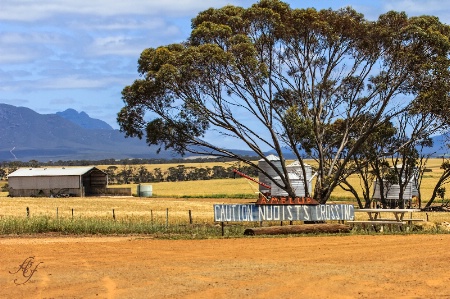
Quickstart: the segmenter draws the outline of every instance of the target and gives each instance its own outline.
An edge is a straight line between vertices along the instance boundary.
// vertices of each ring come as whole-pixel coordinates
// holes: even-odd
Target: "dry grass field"
[[[6,193],[0,194],[0,217],[11,216],[26,217],[26,210],[28,206],[31,216],[72,217],[72,209],[75,217],[98,217],[107,218],[112,217],[113,208],[117,218],[126,217],[126,218],[161,219],[166,217],[167,209],[169,209],[169,221],[188,221],[188,211],[191,210],[194,220],[201,222],[211,222],[213,218],[212,203],[242,203],[255,202],[257,198],[258,184],[239,177],[235,179],[228,179],[180,182],[165,182],[151,183],[153,190],[153,197],[149,198],[129,197],[59,198],[8,198]],[[422,184],[422,194],[424,199],[429,198],[435,183],[442,172],[440,168],[441,159],[431,159],[428,166],[431,172],[426,172]],[[335,203],[344,202],[356,205],[355,199],[349,194],[337,187],[329,203]],[[428,220],[435,222],[450,221],[447,213],[428,213]],[[154,164],[148,165],[149,170],[158,167],[166,169],[180,164]],[[133,195],[137,193],[137,184],[128,185],[113,185],[109,187],[131,187]],[[217,163],[195,163],[191,166],[203,167],[218,165]],[[357,183],[358,177],[351,178]],[[423,213],[422,218],[426,219],[427,215]],[[222,163],[228,167],[230,163]]]
[[[197,196],[202,197],[212,197],[218,194],[240,195],[245,194],[249,196],[256,193],[258,189],[258,185],[248,180],[241,178],[235,179],[215,180],[195,182],[164,182],[152,183],[154,196],[163,197],[173,197],[177,198],[184,197],[193,197]],[[439,168],[443,160],[436,158],[428,160],[427,167],[428,171],[424,175],[421,187],[422,197],[425,203],[431,197],[433,189],[443,170]],[[147,169],[151,171],[156,168],[160,168],[163,172],[172,167],[176,167],[179,165],[184,165],[187,167],[194,167],[203,168],[216,166],[233,167],[237,165],[236,162],[204,162],[202,163],[186,163],[146,164]],[[332,198],[337,199],[354,200],[352,195],[338,187],[333,191]],[[355,187],[359,187],[359,179],[356,175],[350,178]],[[132,184],[127,186],[132,187],[132,190],[136,190],[136,185]],[[306,162],[312,165],[316,164],[311,160]],[[101,169],[105,169],[109,166],[97,166]],[[128,187],[125,185],[115,186],[118,187]],[[116,187],[113,185],[110,187]]]
[[[7,298],[254,298],[448,298],[450,278],[448,269],[450,234],[362,233],[334,236],[266,237],[232,236],[205,238],[201,240],[161,240],[157,234],[111,236],[54,234],[50,232],[40,235],[0,235],[0,298]],[[152,184],[155,197],[21,198],[0,197],[0,227],[3,220],[10,218],[24,218],[27,223],[27,207],[31,218],[48,217],[52,219],[88,218],[111,219],[114,211],[117,220],[166,221],[166,214],[169,210],[169,223],[188,224],[190,210],[195,224],[213,223],[213,203],[240,203],[255,202],[257,185],[242,178],[235,179]],[[450,220],[450,213],[421,213],[413,216],[438,223]],[[435,164],[425,179],[429,190],[441,170]],[[355,203],[348,195],[338,190],[333,194],[334,198],[347,198],[346,202]],[[248,198],[236,199],[232,195],[247,194]]]
[[[114,216],[119,220],[153,221],[162,223],[166,222],[167,212],[169,213],[169,223],[176,224],[185,223],[189,223],[189,211],[191,211],[193,222],[199,224],[214,223],[213,203],[247,203],[255,201],[247,199],[222,199],[200,198],[153,198],[119,197],[57,198],[20,198],[0,197],[0,218],[5,217],[27,217],[27,207],[31,217],[40,216],[46,216],[55,219],[58,217],[67,219],[72,218],[72,210],[74,218],[87,218],[112,219],[114,209]],[[427,219],[431,222],[438,224],[445,222],[450,222],[450,213],[438,212],[415,212],[413,218]],[[356,220],[365,220],[366,215],[359,213],[355,213]]]

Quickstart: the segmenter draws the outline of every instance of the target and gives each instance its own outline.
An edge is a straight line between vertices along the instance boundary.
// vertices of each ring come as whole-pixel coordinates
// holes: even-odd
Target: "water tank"
[[[269,176],[273,178],[279,176],[275,171],[268,163],[265,159],[262,159],[258,161],[258,166],[266,172]],[[281,171],[282,169],[281,161],[280,161],[279,157],[278,157],[274,155],[269,155],[265,158],[268,160],[272,163]],[[258,178],[259,181],[266,184],[270,186],[272,182],[267,176],[260,172]],[[270,192],[270,190],[260,185],[258,190],[262,193]]]
[[[151,197],[152,195],[152,185],[139,184],[137,187],[137,193],[139,197]]]
[[[304,183],[300,176],[294,173],[289,173],[289,179],[294,190],[296,196],[300,197],[304,197],[305,196],[305,192]],[[272,196],[288,196],[288,193],[274,184],[272,184],[271,193]],[[280,182],[281,186],[283,184],[280,177],[279,176],[274,178],[276,182]]]
[[[297,160],[287,166],[288,173],[291,173],[296,174],[301,182],[302,187],[293,185],[294,189],[299,190],[303,187],[303,191],[299,191],[300,193],[303,192],[304,194],[304,188],[303,173],[300,162]],[[308,187],[309,194],[313,193],[312,192],[312,167],[308,164],[304,164],[305,168],[306,176],[307,181],[309,182]],[[303,195],[296,195],[299,196],[305,196]]]
[[[384,187],[385,199],[399,199],[400,189],[400,185],[398,184],[394,184],[390,185],[386,182],[384,182]],[[403,192],[403,200],[407,200],[410,199],[414,196],[418,197],[418,190],[416,185],[414,179],[411,179],[405,187],[405,189]],[[380,190],[381,190],[379,181],[375,179],[374,184],[374,188],[373,199],[377,200],[381,199],[381,197]]]

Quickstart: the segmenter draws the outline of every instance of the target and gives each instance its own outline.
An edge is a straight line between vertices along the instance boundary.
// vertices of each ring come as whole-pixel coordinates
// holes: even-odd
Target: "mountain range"
[[[123,132],[114,129],[104,121],[91,118],[84,112],[79,113],[72,108],[55,114],[40,114],[28,108],[4,104],[0,104],[0,161],[11,161],[15,160],[24,161],[36,160],[42,162],[64,160],[62,161],[77,160],[100,160],[105,159],[150,158],[170,159],[176,157],[170,152],[163,152],[156,154],[157,147],[150,147],[142,140],[135,138],[126,138]]]
[[[156,146],[148,146],[145,141],[137,138],[126,138],[124,133],[114,129],[108,124],[102,120],[91,118],[88,114],[71,109],[53,114],[40,114],[28,108],[0,103],[0,161],[11,161],[18,160],[24,162],[35,160],[43,162],[53,161],[90,160],[143,158],[148,159],[164,159],[181,158],[172,152],[162,150],[158,154]],[[433,147],[426,149],[426,153],[432,154],[439,157],[447,154],[447,149],[444,145],[446,138],[442,135],[433,137]],[[248,151],[234,150],[240,154],[252,156],[252,152]],[[286,153],[288,158],[294,158]]]

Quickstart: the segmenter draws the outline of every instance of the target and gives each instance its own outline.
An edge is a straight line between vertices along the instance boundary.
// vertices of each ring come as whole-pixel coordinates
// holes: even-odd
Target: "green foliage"
[[[442,127],[449,105],[450,27],[431,16],[409,17],[404,13],[392,11],[382,15],[374,22],[366,20],[363,15],[348,7],[339,10],[293,9],[286,3],[276,0],[262,0],[247,8],[231,6],[203,11],[192,20],[191,37],[182,43],[146,49],[141,53],[138,70],[142,77],[122,90],[124,105],[117,118],[121,128],[128,136],[146,137],[147,143],[182,154],[189,153],[235,158],[257,169],[259,166],[228,149],[203,140],[207,131],[213,130],[220,136],[237,140],[263,160],[268,147],[284,160],[283,151],[286,147],[301,161],[305,150],[318,163],[318,173],[314,197],[321,202],[326,202],[335,188],[358,167],[367,164],[368,160],[355,167],[355,155],[378,161],[386,154],[377,147],[369,151],[370,141],[378,141],[394,134],[391,121],[400,115],[417,116],[422,128],[407,138],[401,132],[392,148],[393,154],[428,137]],[[282,181],[272,181],[294,197],[294,192],[286,170],[272,166]],[[150,111],[155,117],[147,122],[144,116]],[[416,125],[410,122],[402,131]],[[180,180],[180,176],[174,169],[174,177]]]

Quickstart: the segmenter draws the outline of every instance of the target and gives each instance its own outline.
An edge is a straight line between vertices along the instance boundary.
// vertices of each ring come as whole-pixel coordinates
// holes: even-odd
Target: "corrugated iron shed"
[[[84,174],[88,172],[93,169],[97,169],[96,167],[90,166],[86,166],[84,167],[56,167],[34,168],[20,168],[8,175],[8,177],[26,177],[47,176],[79,176]]]

